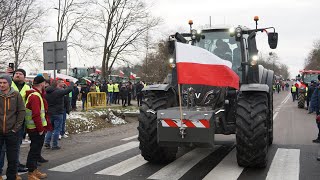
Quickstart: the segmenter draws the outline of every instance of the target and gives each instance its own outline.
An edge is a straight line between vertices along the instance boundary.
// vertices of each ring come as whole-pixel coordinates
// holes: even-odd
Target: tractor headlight
[[[250,64],[253,66],[258,64],[257,63],[258,59],[259,59],[257,55],[253,55],[255,56],[252,56],[252,59]]]
[[[199,29],[197,30],[197,34],[201,34],[202,31]]]
[[[170,58],[169,61],[170,64],[174,62],[174,59],[172,58]]]
[[[235,27],[234,29],[233,27],[229,29],[229,33],[232,38],[235,34]]]

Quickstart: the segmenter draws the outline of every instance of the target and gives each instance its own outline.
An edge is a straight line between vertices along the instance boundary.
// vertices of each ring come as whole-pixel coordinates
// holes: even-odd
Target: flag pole
[[[180,129],[184,128],[183,127],[183,118],[182,107],[181,92],[180,88],[181,90],[181,88],[179,83],[178,85],[178,89],[179,103],[180,117],[181,120]]]

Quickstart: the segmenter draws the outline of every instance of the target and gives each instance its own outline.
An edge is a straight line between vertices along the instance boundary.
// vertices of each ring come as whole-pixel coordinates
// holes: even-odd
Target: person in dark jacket
[[[128,93],[127,97],[128,101],[128,106],[129,106],[133,105],[131,103],[132,95],[133,87],[132,82],[129,81],[127,87]]]
[[[143,83],[142,82],[141,80],[137,85],[136,88],[137,98],[137,102],[138,106],[142,106],[141,102],[142,102],[143,97],[143,93],[142,90],[144,87]]]
[[[313,113],[314,109],[311,103],[311,98],[313,93],[315,89],[315,82],[313,81],[312,80],[310,86],[308,86],[307,99],[307,110],[309,110],[308,114],[309,114]],[[309,103],[310,101],[310,105]]]
[[[45,138],[45,147],[48,149],[57,150],[62,148],[58,145],[58,141],[60,133],[62,126],[63,116],[65,109],[64,103],[64,99],[65,95],[67,95],[72,91],[74,84],[71,80],[70,85],[65,89],[62,88],[66,85],[65,84],[63,80],[58,80],[54,82],[53,82],[52,86],[48,87],[46,90],[46,99],[48,103],[49,113],[50,120],[53,125],[53,131],[48,131],[48,132]],[[51,145],[51,139],[52,141],[52,148]]]
[[[10,180],[21,179],[21,177],[17,176],[17,161],[18,155],[17,157],[18,143],[19,141],[17,132],[21,129],[26,114],[25,110],[25,106],[22,98],[19,92],[15,91],[11,86],[12,81],[10,76],[6,75],[1,75],[0,78],[0,137],[0,151],[5,143],[7,151],[6,152],[8,164],[7,173],[6,171],[7,179]]]
[[[68,138],[68,137],[65,133],[66,131],[65,126],[67,114],[71,114],[70,113],[71,110],[70,103],[69,95],[65,95],[64,98],[64,111],[63,116],[62,125],[59,138],[60,141],[62,137],[64,138]],[[66,88],[65,86],[64,89]]]
[[[81,88],[80,92],[81,94],[82,104],[82,108],[83,112],[85,109],[85,105],[87,102],[87,95],[89,91],[89,86],[88,88],[87,84],[84,84]]]
[[[120,94],[122,101],[122,106],[125,107],[127,102],[128,96],[128,91],[126,83],[123,83],[121,86],[120,90]]]
[[[79,92],[78,86],[79,85],[75,84],[72,91],[72,110],[76,110],[77,109],[76,104],[78,98]]]

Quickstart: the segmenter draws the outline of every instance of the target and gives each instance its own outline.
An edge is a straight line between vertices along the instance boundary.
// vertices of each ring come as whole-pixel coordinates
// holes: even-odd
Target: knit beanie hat
[[[41,75],[37,76],[34,78],[33,84],[34,83],[35,84],[39,84],[45,81],[45,78]]]
[[[14,72],[20,72],[24,74],[24,77],[26,77],[26,71],[23,69],[18,69]]]
[[[0,74],[0,79],[4,79],[7,80],[8,83],[11,88],[12,80],[10,76],[6,74],[2,74],[1,76]]]

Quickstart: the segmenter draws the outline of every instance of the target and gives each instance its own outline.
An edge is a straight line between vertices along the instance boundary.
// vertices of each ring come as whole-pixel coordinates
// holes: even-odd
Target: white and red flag
[[[129,78],[133,80],[136,79],[136,74],[135,74],[131,72],[130,73],[130,77]]]
[[[191,84],[206,85],[224,87],[232,87],[239,90],[239,76],[231,69],[232,65],[231,61],[224,60],[213,54],[205,49],[187,44],[176,42],[176,59],[178,79],[178,84]]]
[[[124,72],[121,70],[119,70],[119,77],[123,78],[124,76]]]

